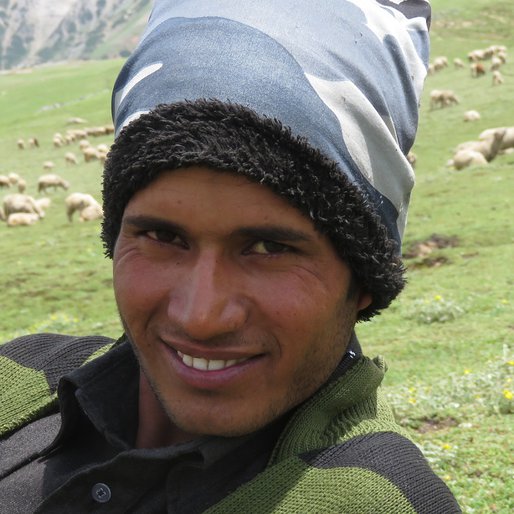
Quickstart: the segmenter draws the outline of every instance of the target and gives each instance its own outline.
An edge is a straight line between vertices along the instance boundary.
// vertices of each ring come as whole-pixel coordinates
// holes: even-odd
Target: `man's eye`
[[[175,233],[162,230],[150,230],[145,232],[146,236],[151,239],[163,243],[175,243],[179,241],[178,237]]]
[[[290,246],[280,243],[272,241],[263,240],[255,243],[250,249],[252,253],[263,254],[265,255],[285,253],[292,250]]]

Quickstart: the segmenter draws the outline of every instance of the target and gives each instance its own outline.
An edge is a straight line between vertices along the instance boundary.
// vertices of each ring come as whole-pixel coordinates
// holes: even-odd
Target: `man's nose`
[[[248,314],[248,301],[244,293],[243,285],[234,267],[229,262],[213,252],[209,253],[205,252],[194,259],[183,269],[179,282],[170,292],[168,308],[168,316],[175,326],[189,337],[196,340],[206,340],[236,332],[245,324]]]

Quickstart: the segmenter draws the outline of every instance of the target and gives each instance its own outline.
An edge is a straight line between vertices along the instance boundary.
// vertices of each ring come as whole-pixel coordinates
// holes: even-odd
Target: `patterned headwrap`
[[[124,209],[131,196],[150,182],[162,170],[197,164],[244,174],[252,180],[264,183],[311,218],[319,230],[329,236],[340,256],[348,262],[361,286],[373,294],[373,304],[360,314],[364,320],[388,305],[404,286],[403,269],[399,254],[414,175],[406,156],[413,143],[417,127],[419,101],[428,63],[430,4],[424,0],[265,0],[255,1],[233,0],[157,0],[139,45],[123,67],[113,88],[112,111],[117,136],[105,166],[103,238],[108,256],[112,256]]]

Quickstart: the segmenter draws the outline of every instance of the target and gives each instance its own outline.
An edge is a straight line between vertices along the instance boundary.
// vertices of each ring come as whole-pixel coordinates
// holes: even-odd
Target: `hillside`
[[[27,67],[49,62],[97,58],[110,58],[127,55],[135,46],[149,14],[151,6],[151,0],[98,0],[91,2],[83,0],[0,0],[0,69],[9,69],[15,67]]]

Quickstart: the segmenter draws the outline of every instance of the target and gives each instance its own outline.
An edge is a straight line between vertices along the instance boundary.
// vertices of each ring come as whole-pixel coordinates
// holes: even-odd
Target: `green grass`
[[[512,472],[514,337],[514,207],[514,154],[500,156],[488,166],[455,171],[445,165],[459,142],[474,139],[486,128],[514,124],[514,3],[488,0],[458,0],[451,3],[433,0],[432,56],[447,55],[451,67],[427,78],[421,109],[418,137],[415,143],[417,184],[413,194],[405,240],[405,249],[436,234],[458,238],[455,246],[435,250],[428,258],[407,259],[409,285],[396,302],[378,318],[358,326],[358,335],[365,350],[369,355],[383,354],[390,365],[384,386],[401,423],[408,428],[468,513],[514,512],[514,482]],[[50,193],[53,202],[44,221],[32,227],[12,229],[0,225],[2,312],[0,342],[30,331],[56,331],[76,334],[97,333],[118,337],[120,328],[112,293],[110,262],[105,259],[99,237],[100,222],[70,223],[66,220],[63,203],[67,192]],[[52,148],[53,132],[65,132],[67,118],[75,116],[86,118],[91,126],[110,122],[110,92],[121,60],[56,65],[38,68],[29,73],[0,75],[0,149],[2,156],[0,174],[16,171],[29,181],[28,193],[36,195],[36,182],[44,160],[54,160],[57,172],[71,182],[70,191],[88,192],[99,198],[101,183],[101,165],[83,162],[74,167],[64,165],[63,153],[77,147]],[[472,80],[468,69],[455,70],[451,63],[455,56],[465,60],[468,51],[494,44],[506,44],[512,57],[502,70],[506,84],[493,88],[489,75]],[[431,88],[452,88],[461,100],[458,106],[430,111],[428,99]],[[18,151],[16,139],[38,136],[41,148]],[[477,109],[483,117],[479,122],[463,123],[462,114],[467,109]],[[92,142],[111,142],[107,136]],[[453,319],[441,321],[447,313]]]

